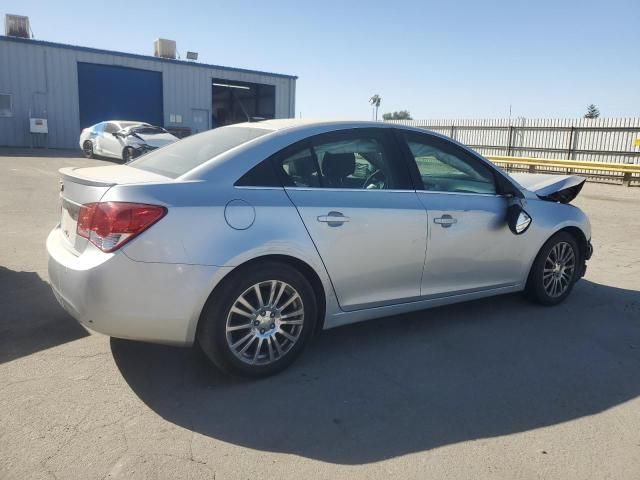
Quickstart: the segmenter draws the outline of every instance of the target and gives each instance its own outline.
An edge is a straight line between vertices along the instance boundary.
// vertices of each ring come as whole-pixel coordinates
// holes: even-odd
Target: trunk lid
[[[586,180],[584,177],[573,175],[540,174],[528,173],[511,173],[510,176],[523,187],[537,195],[541,199],[555,202],[566,203],[570,203],[580,192]]]
[[[119,184],[146,183],[171,181],[169,177],[123,165],[81,168],[75,167],[68,167],[58,170],[61,176],[60,183],[60,199],[59,206],[60,221],[59,226],[66,245],[74,252],[78,254],[82,253],[86,247],[88,240],[76,234],[79,210],[81,206],[88,203],[99,202],[110,188]]]

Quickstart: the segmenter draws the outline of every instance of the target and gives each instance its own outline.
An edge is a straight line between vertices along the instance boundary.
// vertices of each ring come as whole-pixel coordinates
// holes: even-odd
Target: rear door
[[[393,135],[385,128],[345,130],[317,136],[286,150],[276,157],[276,166],[285,180],[285,189],[298,211],[327,269],[341,306],[345,311],[406,301],[418,298],[420,294],[420,283],[424,261],[427,231],[426,213],[412,186],[406,162],[397,148]]]
[[[498,192],[494,171],[485,163],[454,143],[433,135],[401,130],[399,137],[404,138],[407,146],[407,154],[415,161],[414,167],[422,187],[417,193],[426,210],[430,229],[421,292],[422,296],[440,296],[510,286],[522,281],[522,253],[523,239],[510,232],[506,220],[508,199]]]

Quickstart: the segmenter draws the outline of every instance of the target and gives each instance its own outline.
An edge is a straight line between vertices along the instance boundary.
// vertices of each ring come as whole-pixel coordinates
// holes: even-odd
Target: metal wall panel
[[[81,47],[76,47],[33,40],[18,39],[0,36],[0,94],[12,94],[13,116],[0,118],[0,146],[30,146],[32,141],[29,131],[29,117],[38,115],[48,119],[49,131],[47,145],[52,148],[77,148],[80,129],[77,62],[119,66],[161,72],[163,80],[163,107],[165,127],[185,127],[193,129],[201,127],[193,121],[205,109],[211,115],[211,79],[216,78],[274,85],[276,89],[276,118],[289,118],[295,116],[295,87],[296,77],[291,76],[179,61],[174,61],[123,53],[103,51]],[[174,119],[182,118],[182,122],[171,122],[172,114]]]

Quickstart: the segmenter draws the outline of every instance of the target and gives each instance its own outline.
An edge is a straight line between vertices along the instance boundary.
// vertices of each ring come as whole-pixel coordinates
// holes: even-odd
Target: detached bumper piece
[[[593,251],[593,247],[591,242],[589,239],[587,246],[587,250],[586,254],[585,259],[588,260],[592,257]]]
[[[591,241],[588,241],[584,260],[582,264],[579,269],[579,277],[577,278],[582,278],[586,274],[587,266],[586,261],[590,259],[592,257],[593,251],[593,247],[591,243]]]

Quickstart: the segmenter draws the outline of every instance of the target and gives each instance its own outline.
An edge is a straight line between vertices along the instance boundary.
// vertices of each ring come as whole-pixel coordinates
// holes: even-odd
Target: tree
[[[597,118],[600,116],[600,112],[598,108],[594,104],[590,104],[587,108],[587,112],[584,116],[584,118],[593,119]]]
[[[405,110],[400,110],[402,111],[395,111],[391,113],[387,113],[383,114],[383,120],[412,120],[412,118],[409,111]]]
[[[382,98],[377,94],[374,94],[369,100],[369,102],[375,110],[375,119],[377,122],[378,114],[378,109],[380,106]]]

